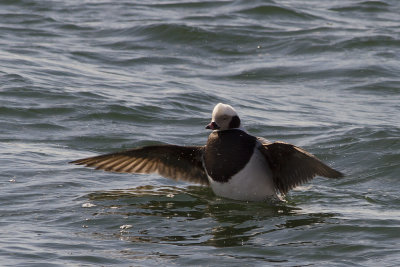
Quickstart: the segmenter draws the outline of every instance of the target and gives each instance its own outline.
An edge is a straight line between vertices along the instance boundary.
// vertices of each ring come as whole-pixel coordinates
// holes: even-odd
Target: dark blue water
[[[153,266],[157,265],[308,266],[396,266],[400,264],[400,196],[400,15],[399,1],[69,1],[0,0],[0,257],[2,266]],[[203,145],[209,134],[203,129],[210,119],[212,109],[217,102],[229,103],[237,109],[246,129],[254,135],[292,143],[303,147],[346,175],[341,181],[318,178],[292,191],[281,205],[239,202],[216,197],[209,188],[174,181],[154,175],[135,175],[107,173],[69,165],[69,160],[144,145],[163,143],[186,145]]]

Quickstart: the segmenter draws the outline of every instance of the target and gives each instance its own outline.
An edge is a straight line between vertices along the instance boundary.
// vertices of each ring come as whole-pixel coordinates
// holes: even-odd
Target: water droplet
[[[94,207],[97,205],[90,203],[86,203],[82,204],[83,209],[84,208],[89,208]]]
[[[128,229],[133,227],[133,225],[127,225],[129,224],[120,226],[121,227],[119,228],[123,230]]]

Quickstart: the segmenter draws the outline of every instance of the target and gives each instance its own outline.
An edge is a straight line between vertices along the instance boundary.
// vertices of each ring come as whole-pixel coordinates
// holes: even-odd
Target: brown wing
[[[132,149],[130,150],[91,157],[69,162],[71,163],[108,171],[127,173],[157,173],[165,177],[171,178],[175,180],[181,180],[208,185],[208,179],[203,167],[202,159],[204,147],[194,146],[158,145]]]
[[[285,194],[293,188],[312,179],[317,175],[332,178],[338,178],[343,177],[342,173],[335,170],[326,165],[313,155],[298,147],[284,142],[279,142],[269,143],[259,139],[263,144],[259,149],[265,157],[270,165],[273,173],[273,178],[276,189]]]

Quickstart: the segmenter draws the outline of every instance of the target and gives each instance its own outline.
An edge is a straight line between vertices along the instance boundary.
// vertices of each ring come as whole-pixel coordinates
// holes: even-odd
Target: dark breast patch
[[[220,182],[227,182],[232,176],[240,171],[247,164],[253,153],[255,146],[256,138],[238,129],[233,130],[217,131],[211,133],[208,139],[205,151],[204,158],[205,165],[208,175],[212,177],[213,180]]]

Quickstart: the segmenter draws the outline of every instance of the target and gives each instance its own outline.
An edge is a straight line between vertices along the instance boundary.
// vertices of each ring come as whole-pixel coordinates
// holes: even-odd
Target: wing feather
[[[315,156],[299,147],[283,142],[276,142],[272,143],[265,140],[259,139],[262,144],[259,149],[265,157],[269,164],[272,170],[274,183],[276,188],[280,193],[285,194],[290,190],[299,185],[311,180],[316,176],[323,176],[329,178],[339,178],[344,177],[342,173],[331,168],[322,162],[317,158]]]
[[[97,169],[114,172],[137,173],[157,173],[162,176],[178,180],[183,180],[208,185],[208,179],[203,166],[203,159],[204,147],[200,146],[191,146],[161,145],[156,145],[152,146],[147,146],[119,152],[102,155],[76,160],[69,163],[83,165]]]

